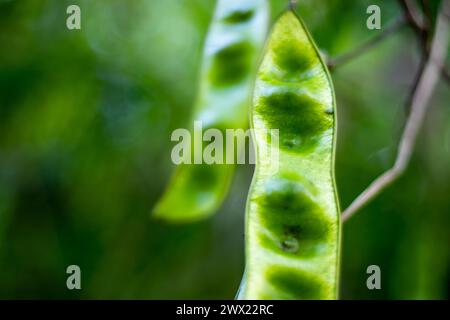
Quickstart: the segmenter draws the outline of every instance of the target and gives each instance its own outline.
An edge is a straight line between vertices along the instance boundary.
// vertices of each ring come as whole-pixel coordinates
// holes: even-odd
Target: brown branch
[[[427,29],[428,27],[427,23],[425,19],[413,2],[409,0],[399,0],[399,2],[404,11],[405,16],[407,20],[413,27],[418,32],[422,32],[422,31]]]
[[[420,60],[418,69],[415,75],[414,80],[405,103],[405,108],[406,113],[409,113],[413,98],[427,62],[429,55],[429,41],[430,35],[429,30],[429,26],[431,22],[426,14],[429,14],[428,9],[426,6],[425,1],[421,1],[424,11],[427,10],[423,15],[419,13],[418,8],[409,0],[398,0],[403,10],[405,18],[408,24],[414,31],[417,37],[420,53]]]
[[[403,8],[404,16],[408,24],[413,30],[416,34],[418,38],[422,54],[428,54],[430,48],[430,44],[428,40],[430,39],[430,28],[429,24],[432,21],[428,21],[426,16],[420,13],[418,8],[414,4],[411,0],[398,0],[401,7]]]
[[[424,23],[425,27],[429,29],[430,24],[431,26],[432,20],[432,11],[430,5],[430,1],[428,0],[420,0],[421,7],[422,7]]]
[[[400,141],[396,160],[393,167],[374,180],[351,204],[342,214],[342,220],[346,221],[358,211],[372,200],[381,192],[403,174],[409,164],[416,140],[424,120],[432,94],[437,83],[441,72],[441,67],[446,56],[449,42],[449,21],[444,12],[450,8],[450,0],[444,0],[442,7],[437,20],[435,34],[431,46],[430,53],[414,94],[411,106],[411,111],[402,136]]]
[[[348,52],[331,59],[327,62],[328,69],[333,69],[350,61],[366,52],[395,32],[405,25],[405,19],[402,17],[396,20],[382,31],[372,38],[366,42],[358,46],[352,50]]]

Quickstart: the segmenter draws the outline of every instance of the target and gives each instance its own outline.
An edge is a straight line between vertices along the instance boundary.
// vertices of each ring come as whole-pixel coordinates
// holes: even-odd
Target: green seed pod
[[[266,0],[219,0],[215,12],[205,44],[199,91],[195,108],[193,121],[202,121],[203,131],[212,128],[220,130],[225,137],[225,129],[248,128],[248,108],[250,104],[252,87],[259,56],[263,46],[268,26],[268,8]],[[235,168],[235,164],[203,164],[182,164],[177,167],[166,191],[162,198],[155,208],[154,213],[155,217],[175,222],[187,222],[200,219],[210,215],[220,206],[227,193]],[[224,151],[224,159],[228,158]],[[199,148],[204,149],[205,144]]]
[[[339,209],[334,181],[334,147],[335,99],[330,76],[312,39],[299,17],[289,9],[279,17],[270,35],[256,81],[253,100],[252,125],[255,130],[256,166],[247,204],[246,229],[246,268],[238,298],[243,299],[335,299],[337,295],[338,256],[340,241]],[[274,172],[267,169],[275,160],[265,156],[273,138],[259,133],[262,129],[279,129],[279,142],[278,171]]]

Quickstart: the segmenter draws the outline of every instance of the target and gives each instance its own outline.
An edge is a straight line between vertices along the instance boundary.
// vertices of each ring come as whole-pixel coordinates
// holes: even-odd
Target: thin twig
[[[421,75],[422,75],[428,60],[430,47],[429,46],[429,40],[430,36],[429,29],[429,22],[432,20],[428,20],[425,14],[420,14],[416,6],[411,1],[407,0],[398,0],[403,10],[405,18],[408,24],[413,30],[417,36],[420,53],[420,60],[418,69],[414,77],[414,80],[406,100],[404,109],[408,115],[409,114],[413,98],[420,80]]]
[[[352,50],[329,60],[327,64],[328,68],[333,69],[348,62],[357,57],[363,54],[376,45],[398,30],[405,25],[405,19],[402,17],[400,17],[382,31],[375,36],[371,39],[364,43],[358,46]]]
[[[399,177],[404,172],[408,165],[412,154],[417,137],[424,120],[427,110],[430,98],[438,81],[441,71],[441,66],[446,56],[449,42],[449,21],[444,14],[445,10],[450,8],[450,0],[444,0],[443,7],[438,16],[435,34],[431,46],[430,54],[413,97],[410,114],[400,141],[396,160],[394,166],[376,179],[362,192],[342,214],[342,220],[346,221],[360,209],[370,202],[382,191]]]
[[[298,0],[289,0],[289,8],[292,10],[296,10],[297,4],[298,4]]]
[[[418,68],[414,77],[413,83],[410,90],[406,100],[405,99],[404,109],[407,115],[410,111],[410,109],[412,105],[414,97],[416,91],[427,63],[429,56],[429,51],[428,53],[426,49],[422,49],[420,55],[420,60]]]
[[[432,22],[432,13],[430,5],[430,2],[427,0],[420,0],[420,2],[422,9],[423,13],[424,25],[428,30]]]
[[[403,10],[405,18],[408,24],[413,30],[416,34],[418,38],[420,48],[422,53],[428,54],[430,49],[430,45],[429,41],[428,41],[430,37],[429,33],[430,29],[429,22],[424,15],[420,13],[418,9],[412,1],[408,0],[399,0],[399,3]]]
[[[419,11],[412,1],[408,0],[399,0],[400,4],[404,10],[404,12],[408,22],[419,32],[423,31],[424,30],[428,27],[424,17],[423,16]]]

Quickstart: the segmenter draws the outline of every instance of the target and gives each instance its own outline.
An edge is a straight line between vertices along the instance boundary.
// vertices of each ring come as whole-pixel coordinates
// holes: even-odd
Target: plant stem
[[[441,74],[448,48],[449,40],[449,29],[450,25],[449,20],[445,13],[450,9],[450,0],[444,0],[442,7],[437,19],[435,35],[431,44],[431,50],[419,79],[418,83],[413,95],[411,105],[411,111],[408,119],[401,139],[399,145],[397,156],[394,166],[376,179],[360,194],[342,214],[342,220],[345,221],[351,217],[359,210],[366,205],[394,181],[403,174],[409,163],[420,130],[424,121],[425,116],[428,109],[429,101],[435,88]]]
[[[371,39],[348,52],[338,56],[329,60],[327,64],[329,69],[333,69],[350,61],[359,56],[363,54],[397,31],[406,24],[405,18],[399,18],[386,28]]]

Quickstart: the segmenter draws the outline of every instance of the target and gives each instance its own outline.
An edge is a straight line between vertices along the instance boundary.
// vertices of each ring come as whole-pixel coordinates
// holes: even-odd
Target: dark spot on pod
[[[310,190],[305,188],[306,184],[302,181],[295,181],[287,179],[283,177],[278,177],[269,180],[262,185],[261,195],[255,198],[259,208],[260,221],[269,233],[261,232],[258,237],[261,246],[269,249],[284,255],[292,255],[300,257],[307,257],[314,256],[325,249],[326,251],[329,231],[331,222],[328,217],[324,215],[323,210],[309,195]]]
[[[191,173],[192,177],[191,178],[193,182],[193,186],[199,189],[203,189],[207,190],[215,185],[217,181],[220,177],[218,170],[215,170],[214,166],[209,165],[205,164],[199,164],[195,165],[192,165]]]
[[[326,108],[325,113],[329,115],[333,115],[334,113],[334,109],[331,107],[327,109]]]
[[[224,86],[236,83],[244,79],[250,71],[252,63],[251,59],[253,48],[248,42],[237,42],[221,49],[214,55],[212,65],[209,75],[210,82],[218,86]]]
[[[314,63],[314,59],[315,57],[312,52],[305,47],[296,43],[285,41],[280,41],[279,43],[275,44],[273,49],[274,53],[273,58],[276,65],[288,75],[299,75],[302,73],[306,72],[311,68]]]
[[[284,178],[278,177],[266,181],[262,187],[261,195],[255,199],[259,206],[260,217],[262,224],[278,238],[280,239],[280,243],[290,239],[294,239],[298,241],[299,248],[302,248],[302,242],[309,241],[320,241],[326,238],[329,224],[327,217],[323,215],[323,210],[311,197],[302,182],[289,180]]]
[[[216,165],[218,166],[203,164],[198,164],[196,165],[189,165],[186,170],[187,174],[186,176],[181,176],[183,180],[181,183],[185,185],[186,197],[193,197],[192,201],[196,202],[200,206],[206,206],[213,205],[219,195],[225,181],[233,168],[231,165]]]
[[[321,138],[321,133],[332,127],[333,121],[324,111],[324,106],[318,101],[305,94],[292,92],[292,89],[279,89],[276,91],[261,97],[259,102],[256,104],[255,111],[261,115],[266,122],[269,128],[275,129],[279,129],[280,148],[299,152],[306,151],[316,146]]]
[[[277,297],[281,299],[297,299],[301,300],[310,299],[317,300],[323,297],[325,289],[323,281],[316,276],[295,268],[279,266],[271,266],[266,273],[266,278],[269,283],[278,290],[283,293],[283,297]]]
[[[254,14],[254,10],[250,9],[242,9],[240,10],[236,10],[232,12],[228,15],[223,18],[223,21],[227,23],[242,23],[246,22],[250,20]]]
[[[287,236],[281,243],[281,247],[283,251],[293,253],[297,253],[299,249],[299,243],[298,239],[294,236]]]
[[[194,164],[194,153],[196,152],[194,144],[197,142],[193,141],[191,144],[191,165],[187,165],[190,167],[189,172],[190,176],[187,181],[191,181],[193,188],[203,189],[207,190],[212,188],[217,185],[217,181],[221,181],[219,180],[222,179],[222,175],[221,168],[227,165],[209,165],[204,162],[203,155],[205,148],[215,140],[213,136],[212,141],[204,141],[202,136],[202,144],[201,148],[202,156],[202,164]],[[202,130],[203,134],[210,129],[215,129],[220,131],[223,137],[225,135],[226,125],[221,123],[217,123],[213,125],[203,125]],[[191,135],[191,138],[194,139],[194,132],[192,127],[190,131]],[[196,119],[195,121],[201,121]]]

